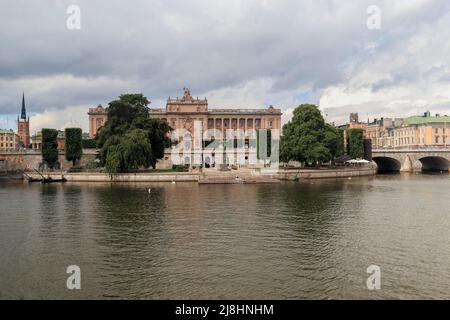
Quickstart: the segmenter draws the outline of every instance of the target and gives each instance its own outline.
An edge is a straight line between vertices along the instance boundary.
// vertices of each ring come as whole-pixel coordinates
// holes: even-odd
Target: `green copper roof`
[[[0,129],[0,134],[14,134],[14,131],[11,129],[7,130],[9,129]]]
[[[432,116],[428,117],[418,116],[413,116],[404,119],[404,125],[417,125],[422,124],[441,123],[445,123],[450,122],[450,116]]]

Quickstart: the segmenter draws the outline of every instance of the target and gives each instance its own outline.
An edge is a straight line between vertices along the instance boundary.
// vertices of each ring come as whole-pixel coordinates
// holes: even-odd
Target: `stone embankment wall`
[[[39,169],[40,165],[42,162],[42,156],[40,151],[26,150],[27,151],[8,152],[4,153],[0,153],[0,170],[9,171],[24,170],[28,170]],[[84,165],[95,160],[96,154],[96,150],[92,149],[84,149],[83,152],[83,156],[79,164],[83,166]],[[67,161],[63,152],[59,152],[59,161],[61,165],[61,168],[64,172],[72,167],[72,163]]]
[[[355,168],[351,169],[347,169],[301,170],[283,170],[271,172],[242,172],[238,171],[226,172],[206,172],[201,173],[197,172],[187,173],[130,173],[118,174],[112,179],[108,174],[97,172],[69,173],[63,174],[67,181],[78,182],[156,182],[199,182],[203,184],[232,183],[271,183],[282,180],[296,180],[321,179],[330,179],[354,177],[371,176],[376,174],[376,168]],[[59,179],[63,176],[57,173],[43,174],[54,179]],[[29,174],[34,178],[39,178],[38,174]]]
[[[278,178],[282,180],[293,180],[297,179],[300,180],[315,179],[344,178],[353,177],[372,176],[377,174],[377,167],[361,167],[359,168],[350,168],[336,169],[314,170],[307,170],[303,169],[297,170],[284,170],[277,173]]]
[[[62,176],[67,179],[68,182],[137,182],[197,182],[201,176],[196,173],[129,173],[119,174],[111,178],[108,174],[95,172],[91,173],[85,172],[87,173],[66,173],[62,175],[58,173],[43,173],[45,177],[50,177],[53,179],[61,179]],[[32,173],[28,175],[39,180],[40,176],[37,174]]]

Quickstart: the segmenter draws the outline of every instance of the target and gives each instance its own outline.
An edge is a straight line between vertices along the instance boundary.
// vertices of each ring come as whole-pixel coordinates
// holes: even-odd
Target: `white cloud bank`
[[[358,1],[353,3],[335,0],[313,1],[250,1],[246,0],[218,1],[197,0],[187,1],[137,0],[131,5],[122,1],[57,1],[37,0],[32,2],[19,0],[0,2],[0,42],[9,44],[0,50],[0,115],[12,117],[19,112],[22,90],[26,93],[28,111],[32,114],[32,131],[45,126],[60,128],[77,124],[87,130],[87,109],[100,103],[105,104],[124,92],[142,92],[153,102],[152,106],[162,107],[167,97],[181,95],[181,88],[190,86],[193,96],[208,97],[211,107],[266,107],[271,104],[284,110],[283,121],[288,121],[295,106],[305,102],[320,104],[329,121],[344,122],[350,112],[360,112],[360,117],[401,116],[421,113],[428,110],[450,115],[450,3],[445,0]],[[82,30],[70,31],[65,28],[66,8],[71,3],[81,7]],[[375,4],[382,9],[382,30],[367,30],[366,25],[366,7]]]

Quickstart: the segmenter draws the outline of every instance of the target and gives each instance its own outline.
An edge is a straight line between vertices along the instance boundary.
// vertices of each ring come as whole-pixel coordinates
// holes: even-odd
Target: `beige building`
[[[181,132],[185,130],[191,134],[191,137],[195,137],[194,129],[196,124],[204,132],[209,129],[214,129],[214,139],[219,139],[218,134],[225,136],[229,130],[239,130],[245,134],[245,140],[243,149],[233,157],[224,157],[223,161],[230,165],[234,165],[241,166],[243,161],[248,163],[243,165],[247,166],[256,155],[256,151],[251,148],[250,135],[254,134],[255,130],[263,129],[276,130],[281,130],[281,110],[277,109],[272,106],[262,109],[227,109],[209,108],[207,99],[192,98],[189,89],[185,88],[181,98],[168,98],[165,108],[149,108],[149,118],[162,120],[167,122],[175,132]],[[94,138],[100,128],[107,120],[107,111],[100,104],[98,107],[89,109],[89,134],[90,138]],[[158,168],[167,168],[179,162],[175,161],[171,154],[171,150],[167,148],[165,157],[158,164]],[[182,163],[186,164],[195,165],[198,154],[198,151],[192,151],[193,154],[183,155]],[[218,154],[215,153],[208,157],[205,156],[205,164],[213,166],[222,162],[218,158]],[[190,140],[193,147],[199,146],[196,143],[197,139]],[[177,136],[181,144],[183,141],[183,137]],[[245,159],[240,162],[236,159]],[[186,145],[190,144],[185,139]]]
[[[10,130],[1,129],[0,132],[0,152],[9,152],[18,150],[19,148],[20,137],[14,131],[10,129]]]
[[[450,116],[431,116],[428,112],[421,116],[417,116],[406,118],[404,121],[403,126],[396,128],[394,135],[394,147],[399,148],[415,148],[438,147],[447,147],[450,142]]]
[[[276,109],[272,106],[265,109],[209,109],[207,99],[192,98],[189,89],[184,89],[184,93],[183,97],[174,99],[168,98],[165,109],[150,109],[150,117],[167,121],[173,129],[185,129],[192,132],[194,121],[198,121],[202,122],[203,129],[216,129],[224,133],[228,129],[240,129],[246,131],[250,129],[281,129],[281,110]]]
[[[372,140],[372,148],[375,149],[386,147],[393,145],[390,138],[392,133],[390,129],[398,127],[402,125],[403,119],[382,118],[380,119],[376,119],[372,122],[367,123],[365,130],[365,138]]]
[[[40,131],[31,137],[31,146],[33,150],[37,151],[42,150],[42,132]],[[65,147],[65,131],[58,130],[57,141],[57,149],[60,151],[64,151]]]
[[[271,106],[265,109],[209,109],[207,99],[192,98],[189,89],[185,88],[183,97],[174,99],[168,98],[165,109],[149,108],[149,117],[167,121],[174,130],[181,129],[185,129],[192,132],[195,121],[201,121],[204,129],[216,129],[224,132],[228,129],[241,129],[245,131],[252,129],[281,129],[281,110],[275,108]],[[89,109],[89,137],[94,139],[100,127],[107,121],[107,110],[100,105],[95,108]]]
[[[431,116],[428,111],[422,116],[415,116],[402,119],[391,119],[383,118],[379,120],[375,119],[374,122],[368,124],[365,130],[365,137],[372,140],[373,149],[387,149],[391,148],[410,149],[416,149],[434,147],[441,148],[449,146],[450,140],[450,117],[446,116]]]
[[[98,106],[94,108],[90,108],[88,113],[89,117],[89,138],[92,139],[96,136],[99,129],[104,125],[107,120],[107,112],[105,108],[100,104]]]

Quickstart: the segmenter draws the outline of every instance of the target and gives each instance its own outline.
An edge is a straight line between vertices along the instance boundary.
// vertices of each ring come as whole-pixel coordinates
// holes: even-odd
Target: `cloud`
[[[3,45],[0,51],[0,115],[12,117],[20,111],[21,93],[25,90],[28,108],[35,126],[52,125],[59,128],[71,121],[65,115],[78,116],[82,126],[87,126],[86,109],[81,113],[81,108],[108,102],[125,92],[143,92],[152,102],[152,106],[162,107],[167,97],[181,95],[181,88],[189,86],[193,95],[206,96],[213,107],[262,107],[272,104],[285,110],[284,121],[288,121],[294,107],[302,102],[319,103],[331,122],[345,120],[347,112],[354,111],[369,116],[422,112],[424,108],[444,111],[449,108],[450,68],[448,58],[450,51],[450,3],[445,0],[359,1],[355,3],[334,0],[312,1],[264,0],[193,1],[134,0],[132,6],[124,1],[50,0],[10,0],[0,2],[0,40]],[[382,30],[367,30],[366,25],[366,8],[373,4],[379,5],[382,11]],[[79,5],[81,12],[81,30],[70,31],[66,27],[66,7],[71,4]]]
[[[69,106],[61,110],[44,110],[44,112],[37,114],[30,118],[30,130],[33,135],[38,131],[43,128],[54,128],[59,130],[63,130],[67,128],[75,127],[82,128],[86,133],[88,129],[88,118],[87,111],[89,107],[88,105],[82,105],[80,106]]]

